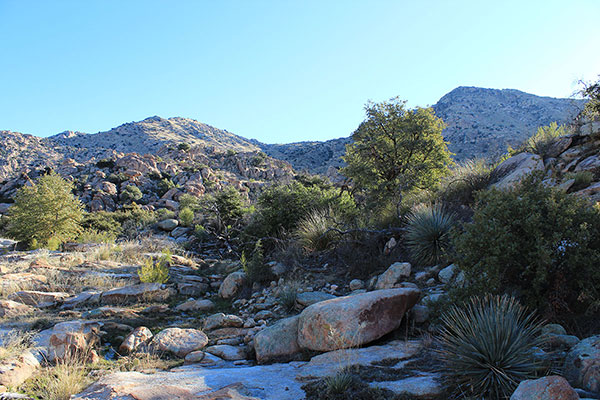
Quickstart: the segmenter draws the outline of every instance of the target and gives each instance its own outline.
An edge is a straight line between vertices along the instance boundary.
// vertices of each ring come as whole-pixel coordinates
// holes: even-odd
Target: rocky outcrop
[[[420,294],[418,289],[395,289],[379,290],[325,301],[311,305],[301,313],[298,324],[298,343],[300,347],[318,351],[328,351],[357,346],[368,343],[381,337],[399,327],[404,314],[419,300]]]
[[[559,376],[550,376],[534,380],[526,380],[521,382],[509,400],[578,400],[580,397],[564,378]]]
[[[296,316],[288,318],[282,319],[275,324],[265,329],[258,332],[254,337],[254,347],[257,361],[261,363],[277,361],[289,361],[302,351],[298,343],[298,326],[299,316]]]
[[[600,335],[596,335],[583,340],[573,347],[568,353],[565,360],[563,368],[563,375],[574,387],[581,388],[591,392],[600,392]]]
[[[101,298],[102,303],[109,304],[119,304],[144,300],[148,301],[151,300],[164,300],[169,296],[169,292],[161,283],[141,283],[141,284],[126,286],[109,290],[110,291],[103,292]]]

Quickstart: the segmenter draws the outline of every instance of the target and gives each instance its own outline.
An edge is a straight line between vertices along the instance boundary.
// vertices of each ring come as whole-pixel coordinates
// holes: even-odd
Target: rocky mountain
[[[585,102],[577,99],[542,97],[511,89],[489,89],[474,87],[458,87],[441,98],[433,107],[437,116],[441,117],[448,126],[442,133],[449,144],[449,149],[455,154],[454,158],[459,161],[479,157],[495,157],[505,152],[508,146],[516,147],[534,133],[538,127],[554,122],[567,125],[581,110]],[[287,161],[297,170],[307,170],[314,173],[327,173],[330,167],[338,167],[344,164],[340,158],[345,152],[345,145],[351,142],[351,138],[341,138],[322,142],[306,142],[272,145],[259,144],[264,152],[273,157]]]
[[[511,89],[486,89],[474,87],[458,87],[441,98],[433,107],[437,116],[443,119],[447,126],[443,133],[451,151],[456,154],[455,159],[462,160],[477,157],[495,156],[505,152],[508,146],[516,147],[535,132],[537,128],[555,121],[560,124],[570,123],[581,110],[585,102],[583,100],[542,97]]]
[[[0,182],[29,168],[53,167],[68,159],[83,164],[104,159],[114,159],[128,153],[157,155],[166,149],[197,147],[208,153],[265,153],[270,157],[289,162],[296,170],[324,174],[330,174],[343,163],[340,157],[344,154],[346,145],[352,140],[348,137],[321,142],[302,142],[286,144],[266,144],[245,138],[194,120],[180,117],[165,119],[155,115],[138,122],[126,123],[108,131],[91,134],[68,131],[46,138],[41,138],[16,132],[0,131],[3,146],[0,150]],[[433,107],[437,113],[447,124],[444,134],[457,160],[486,156],[495,156],[505,151],[509,145],[514,147],[534,133],[537,127],[551,122],[568,123],[579,111],[583,105],[582,100],[541,97],[510,89],[499,90],[470,87],[459,87],[441,98]]]

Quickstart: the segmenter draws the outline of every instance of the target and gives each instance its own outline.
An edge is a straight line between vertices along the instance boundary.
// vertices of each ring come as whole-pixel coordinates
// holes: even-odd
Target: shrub
[[[594,176],[593,172],[587,171],[579,171],[577,172],[569,173],[564,176],[564,180],[574,179],[574,182],[569,191],[577,191],[585,188],[589,186],[593,180]]]
[[[469,160],[458,165],[450,170],[450,174],[442,180],[438,194],[439,198],[442,202],[456,206],[465,204],[469,205],[474,202],[475,194],[479,191],[487,188],[490,184],[496,180],[495,165],[489,163],[483,159],[477,159],[475,160]]]
[[[311,251],[318,251],[327,249],[335,239],[339,237],[339,233],[331,229],[338,227],[339,223],[339,219],[331,208],[320,210],[315,210],[300,221],[296,232],[300,242],[305,249]]]
[[[183,142],[183,143],[178,144],[177,149],[186,152],[191,149],[191,145],[188,143]]]
[[[525,145],[525,151],[536,154],[543,158],[546,158],[550,149],[555,142],[557,138],[567,134],[567,130],[564,125],[558,126],[556,122],[552,122],[551,125],[539,127],[535,135],[529,138]]]
[[[182,225],[186,227],[192,226],[194,218],[194,213],[191,208],[185,207],[180,210],[179,215],[179,219]]]
[[[116,239],[116,235],[110,232],[104,231],[99,231],[91,229],[86,229],[78,236],[77,241],[79,243],[103,243],[107,244],[114,243]]]
[[[83,217],[82,204],[72,193],[72,185],[57,174],[52,173],[43,176],[30,186],[25,186],[18,190],[15,198],[15,202],[8,212],[9,218],[8,233],[12,238],[30,244],[34,240],[41,246],[46,246],[51,239],[60,243],[73,239],[80,233],[81,229],[80,223]]]
[[[102,169],[105,168],[110,169],[114,168],[115,164],[115,161],[109,158],[105,158],[107,159],[102,159],[97,162],[96,165],[97,167]]]
[[[290,283],[281,288],[277,291],[276,296],[278,302],[287,312],[291,312],[295,308],[298,291],[298,283]]]
[[[347,392],[353,384],[355,379],[354,375],[346,368],[345,368],[338,371],[333,375],[326,377],[324,380],[326,387],[327,392],[330,394],[343,394]]]
[[[260,195],[257,206],[257,210],[246,232],[256,237],[275,236],[283,236],[297,229],[299,222],[315,210],[323,210],[329,208],[333,209],[343,220],[350,220],[356,216],[356,206],[351,196],[347,193],[334,188],[329,184],[323,184],[307,185],[300,182],[295,182],[285,185],[273,185]]]
[[[157,194],[161,197],[171,189],[176,187],[175,183],[170,179],[168,178],[163,178],[158,182],[157,187]]]
[[[122,203],[126,204],[138,201],[143,197],[143,195],[141,191],[137,186],[133,185],[127,185],[123,190],[120,196],[121,200]]]
[[[597,267],[600,262],[600,210],[592,208],[586,200],[542,184],[543,176],[534,174],[525,179],[515,188],[503,191],[492,189],[479,193],[472,222],[465,225],[464,234],[456,236],[455,245],[459,265],[472,284],[495,293],[513,290],[522,296],[528,306],[545,309],[553,314],[562,313],[582,313],[600,297],[597,289],[600,285],[600,271]]]
[[[272,277],[270,266],[265,263],[261,241],[259,239],[255,245],[254,249],[249,260],[246,259],[245,253],[242,253],[240,261],[245,272],[251,282],[264,282],[270,280]]]
[[[443,262],[448,253],[451,243],[450,232],[454,225],[454,216],[446,211],[439,205],[420,205],[415,208],[408,217],[406,229],[406,243],[413,260],[424,265],[431,265]]]
[[[146,258],[138,270],[138,275],[141,282],[148,283],[166,283],[169,278],[169,264],[171,261],[172,256],[170,250],[164,250],[162,255],[156,263],[150,258]]]
[[[504,296],[486,296],[482,298],[474,297],[461,306],[453,306],[442,318],[442,325],[439,339],[441,346],[438,353],[443,365],[443,370],[449,385],[454,388],[457,394],[476,398],[495,399],[508,399],[514,391],[519,382],[536,377],[539,367],[534,358],[534,347],[541,344],[540,337],[541,323],[512,297]]]

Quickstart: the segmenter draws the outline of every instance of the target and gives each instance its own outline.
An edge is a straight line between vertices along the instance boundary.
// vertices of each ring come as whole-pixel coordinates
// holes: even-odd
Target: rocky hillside
[[[506,151],[507,146],[515,147],[532,135],[538,127],[555,121],[560,124],[570,122],[583,107],[583,100],[542,97],[511,89],[496,90],[473,87],[458,87],[441,98],[433,107],[437,116],[441,117],[448,126],[444,131],[445,138],[449,143],[450,150],[456,154],[455,158],[461,160],[476,157],[494,156]]]
[[[433,107],[437,115],[443,119],[448,126],[443,133],[457,161],[480,157],[493,157],[505,152],[508,146],[516,147],[535,132],[538,127],[555,121],[560,124],[569,123],[584,106],[583,100],[542,97],[511,89],[498,90],[473,87],[458,87],[441,98]],[[288,161],[297,170],[307,170],[314,173],[327,173],[330,167],[338,167],[344,164],[340,158],[345,152],[345,145],[350,142],[351,138],[341,138],[322,142],[306,142],[272,145],[260,144],[264,152],[273,157]]]

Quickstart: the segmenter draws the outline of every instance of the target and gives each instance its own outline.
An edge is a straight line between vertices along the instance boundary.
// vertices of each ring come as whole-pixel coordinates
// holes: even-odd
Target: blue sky
[[[71,130],[93,133],[151,116],[192,118],[247,137],[270,143],[328,139],[350,135],[364,117],[364,105],[368,100],[381,101],[398,95],[412,106],[431,105],[456,86],[513,88],[543,96],[568,97],[577,89],[577,79],[595,79],[600,72],[600,0],[443,1],[267,0],[176,1],[96,0],[62,1],[0,0],[0,128],[43,136]]]

